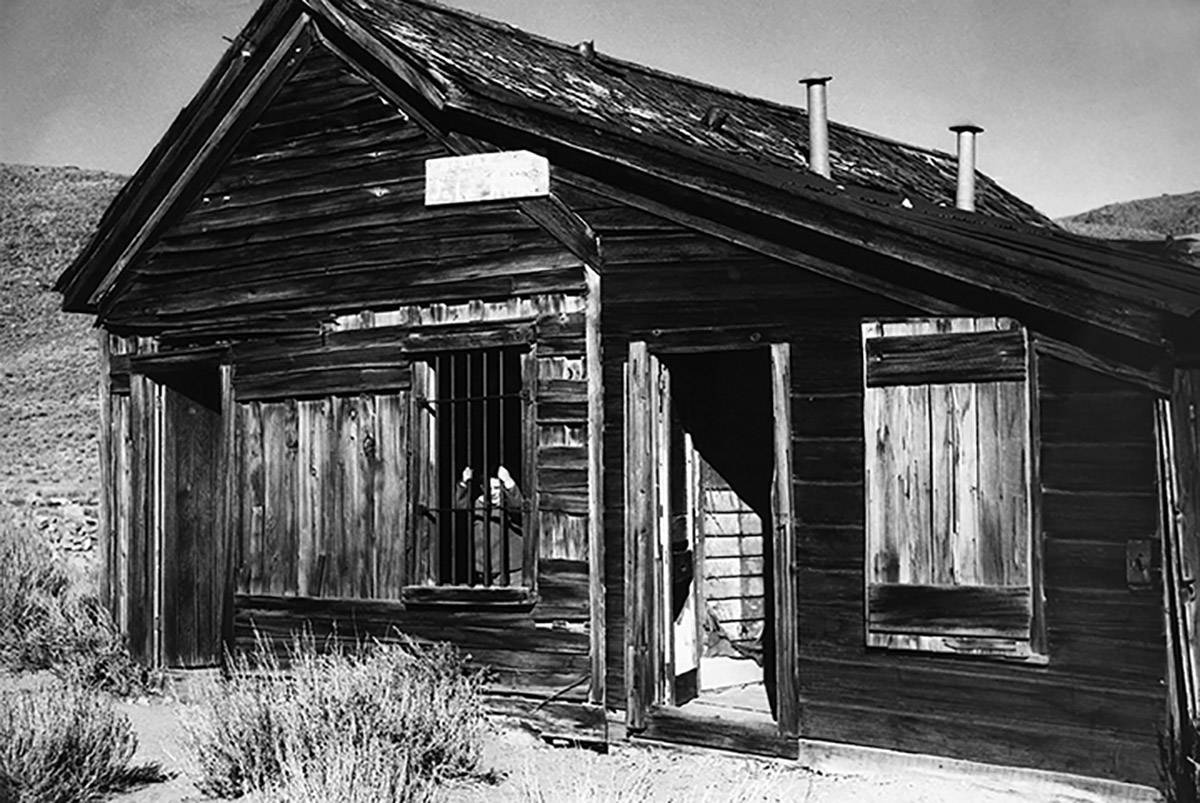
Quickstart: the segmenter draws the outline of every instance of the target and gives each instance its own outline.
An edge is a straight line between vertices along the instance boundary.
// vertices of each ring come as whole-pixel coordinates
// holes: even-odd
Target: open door
[[[795,754],[799,715],[796,649],[796,591],[791,460],[789,348],[785,343],[754,351],[676,355],[652,353],[644,341],[630,343],[625,386],[625,490],[627,723],[631,732],[653,738],[784,755]],[[704,694],[702,652],[714,611],[705,603],[705,590],[720,561],[737,563],[738,559],[715,555],[706,569],[704,521],[715,518],[700,508],[698,467],[723,465],[734,487],[723,492],[762,521],[760,556],[744,561],[758,576],[741,578],[756,588],[767,614],[755,660],[759,663],[755,694],[740,688],[724,695]],[[760,705],[743,704],[757,694]]]
[[[220,365],[210,359],[182,365],[164,361],[159,365],[151,357],[137,366],[144,373],[150,404],[148,473],[150,585],[151,653],[155,665],[173,668],[219,666],[223,656],[223,621],[226,570],[224,542],[222,453],[224,438]]]
[[[650,353],[644,342],[631,343],[626,375],[626,438],[625,461],[627,473],[625,509],[626,529],[626,622],[627,714],[631,729],[643,730],[649,705],[676,704],[676,642],[687,644],[687,634],[677,635],[672,609],[671,491],[671,422],[669,374],[657,356]]]

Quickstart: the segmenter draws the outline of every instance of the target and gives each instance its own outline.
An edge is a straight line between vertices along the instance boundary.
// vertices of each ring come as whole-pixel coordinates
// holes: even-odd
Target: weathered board
[[[1030,471],[1031,447],[1025,333],[1012,321],[990,318],[945,318],[863,323],[865,473],[868,603],[866,639],[871,646],[969,653],[1036,656],[1041,623],[1032,603],[1041,579],[1029,573],[1033,546]],[[1021,589],[1024,603],[1004,589]],[[962,592],[967,589],[992,589],[991,594]],[[971,614],[981,619],[973,625],[965,619]]]
[[[387,634],[389,627],[425,638],[448,640],[496,672],[494,690],[583,700],[592,686],[588,554],[587,387],[581,298],[537,297],[497,302],[408,307],[343,317],[324,338],[298,337],[235,344],[231,349],[238,484],[235,644],[251,645],[255,625],[284,642],[290,629],[311,624],[319,630],[339,628],[340,639]],[[498,334],[507,342],[526,343],[535,356],[524,379],[532,409],[528,447],[536,456],[529,494],[535,497],[536,593],[526,589],[491,589],[411,586],[433,562],[414,535],[420,522],[412,460],[421,449],[425,362],[429,349],[462,349]],[[385,367],[404,385],[378,390],[365,381],[353,391],[340,384],[347,371],[370,365]],[[543,641],[560,632],[583,649],[561,665],[541,653]],[[469,618],[477,627],[439,624]],[[512,627],[513,643],[505,646],[503,634]]]
[[[762,637],[765,611],[763,569],[764,561],[762,523],[761,517],[740,498],[725,479],[700,458],[700,524],[703,540],[704,594],[707,610],[727,637],[733,642],[754,643]]]
[[[1040,472],[1044,489],[1040,524],[1045,594],[1046,639],[1047,666],[1004,665],[995,661],[869,650],[865,646],[865,556],[862,319],[919,315],[915,310],[786,267],[640,212],[581,193],[570,202],[602,236],[607,264],[604,283],[605,454],[621,454],[624,439],[622,397],[624,354],[631,337],[667,347],[736,348],[782,337],[791,343],[794,470],[796,490],[800,609],[799,626],[802,736],[1078,772],[1154,784],[1157,733],[1164,706],[1162,620],[1157,593],[1125,586],[1125,541],[1155,538],[1153,419],[1149,394],[1057,360],[1043,359],[1037,382],[1041,423]],[[615,706],[624,701],[624,556],[622,538],[625,476],[619,464],[607,460],[605,491],[605,552],[609,698]],[[956,403],[947,391],[940,404]]]
[[[434,158],[425,162],[425,206],[433,206],[548,196],[550,191],[550,169],[548,160],[543,156],[526,151],[505,151],[498,152]]]
[[[425,160],[453,154],[404,115],[330,51],[317,44],[190,206],[170,224],[145,256],[133,265],[122,290],[104,311],[109,326],[129,330],[151,328],[169,338],[212,338],[272,332],[316,334],[322,321],[339,311],[401,303],[440,302],[584,289],[582,263],[510,201],[426,208],[424,196]]]

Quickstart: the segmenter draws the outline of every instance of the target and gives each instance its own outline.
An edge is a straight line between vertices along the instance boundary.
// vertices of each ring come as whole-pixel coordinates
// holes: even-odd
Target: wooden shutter
[[[1029,657],[1033,615],[1029,356],[1025,331],[1008,319],[981,318],[872,322],[863,324],[867,612],[866,635],[869,646]]]

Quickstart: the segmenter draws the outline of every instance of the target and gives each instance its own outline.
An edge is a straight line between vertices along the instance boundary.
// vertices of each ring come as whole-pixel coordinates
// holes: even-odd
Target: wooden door
[[[630,342],[625,381],[625,543],[627,723],[631,730],[644,730],[649,706],[661,704],[669,695],[664,680],[669,677],[668,640],[669,630],[661,601],[669,586],[668,568],[662,559],[664,501],[660,492],[665,471],[658,446],[664,434],[664,386],[663,367],[657,357],[650,354],[645,341]]]
[[[225,564],[222,536],[222,505],[220,455],[223,433],[218,374],[216,366],[207,366],[155,385],[157,398],[155,507],[157,564],[160,581],[155,608],[158,616],[159,660],[166,667],[194,667],[219,665],[222,657],[222,622]]]

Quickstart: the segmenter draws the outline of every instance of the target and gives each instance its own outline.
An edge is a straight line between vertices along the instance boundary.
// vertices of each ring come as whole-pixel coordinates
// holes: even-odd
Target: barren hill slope
[[[60,297],[50,289],[56,276],[81,248],[104,209],[125,180],[121,176],[69,167],[43,167],[0,164],[0,499],[24,497],[35,492],[68,496],[93,496],[98,486],[97,430],[98,406],[96,370],[97,344],[89,316],[64,314],[59,310]]]
[[[1187,193],[1152,197],[1111,204],[1057,220],[1060,225],[1078,234],[1109,239],[1162,239],[1167,236],[1178,237],[1200,234],[1200,191]]]

